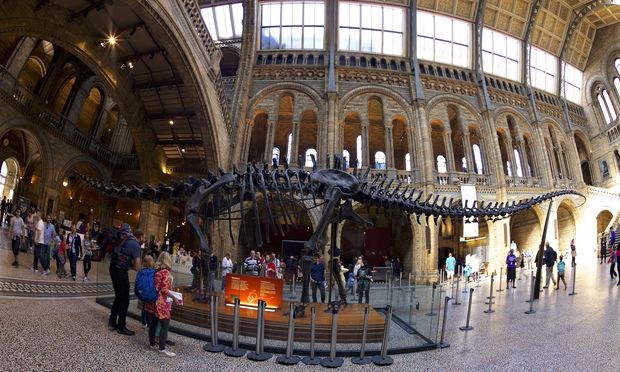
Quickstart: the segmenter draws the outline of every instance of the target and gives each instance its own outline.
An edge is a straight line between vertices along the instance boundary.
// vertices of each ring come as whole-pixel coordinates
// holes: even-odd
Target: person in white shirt
[[[222,274],[221,289],[221,291],[225,291],[226,279],[227,274],[232,273],[234,265],[230,257],[230,253],[226,253],[224,259],[223,257],[221,265],[222,271],[221,269]]]
[[[48,268],[49,260],[49,254],[45,255],[44,242],[44,237],[45,223],[42,217],[40,212],[37,212],[35,219],[35,245],[37,254],[36,254],[34,263],[33,267],[34,271],[37,271],[38,267],[36,259],[40,261],[42,268],[42,275],[49,275],[49,266]]]

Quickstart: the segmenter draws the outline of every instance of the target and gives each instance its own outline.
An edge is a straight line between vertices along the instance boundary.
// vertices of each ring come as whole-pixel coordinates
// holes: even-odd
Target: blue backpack
[[[151,303],[156,301],[158,293],[155,287],[154,277],[156,270],[151,268],[143,268],[137,273],[135,281],[135,293],[138,298],[144,303]]]

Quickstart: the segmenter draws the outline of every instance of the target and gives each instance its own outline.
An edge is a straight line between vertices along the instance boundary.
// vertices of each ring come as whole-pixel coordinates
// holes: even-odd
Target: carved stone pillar
[[[300,122],[298,121],[293,121],[292,126],[293,126],[292,131],[293,137],[292,135],[291,154],[291,159],[288,159],[288,160],[290,164],[299,165],[301,165],[296,163],[298,163],[299,141]]]
[[[446,158],[447,164],[447,169],[448,173],[449,173],[453,172],[456,168],[456,164],[455,162],[453,149],[451,139],[451,130],[446,130],[448,131],[444,131],[443,135],[444,145],[446,151],[447,159]]]
[[[367,121],[366,123],[362,123],[361,130],[362,128],[362,166],[368,167],[369,168],[373,168],[375,164],[371,164],[370,159],[369,139],[368,136],[369,123]]]
[[[467,131],[465,131],[463,137],[463,143],[464,149],[467,165],[467,169],[468,173],[475,173],[474,159],[472,147],[470,140],[470,133]]]
[[[169,204],[168,202],[163,202],[157,203],[149,201],[142,201],[141,208],[139,226],[144,232],[146,237],[153,235],[157,237],[163,237],[165,233],[166,222],[168,214]]]
[[[393,126],[390,124],[386,124],[384,134],[386,153],[386,169],[395,168],[394,154],[393,137]]]
[[[33,37],[23,37],[18,43],[12,54],[9,59],[6,65],[6,69],[13,77],[17,78],[24,66],[30,55],[36,46],[37,39]]]
[[[528,178],[532,177],[531,171],[528,169],[529,165],[528,160],[527,153],[525,145],[525,142],[521,136],[517,137],[516,143],[519,152],[521,165],[522,169],[523,177]]]
[[[510,164],[511,169],[511,173],[513,177],[517,177],[517,171],[516,160],[514,156],[514,151],[512,141],[510,137],[509,136],[505,136],[506,148],[507,150],[508,160]]]
[[[265,144],[264,161],[271,165],[272,159],[272,154],[276,125],[275,120],[268,120],[267,133]]]

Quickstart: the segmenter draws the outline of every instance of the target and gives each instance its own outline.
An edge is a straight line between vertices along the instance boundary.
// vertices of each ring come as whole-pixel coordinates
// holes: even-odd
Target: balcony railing
[[[434,178],[438,185],[450,185],[473,184],[479,186],[491,186],[491,180],[489,175],[482,175],[474,173],[460,172],[453,172],[441,173],[434,170]]]
[[[533,187],[542,187],[541,180],[539,177],[527,177],[509,176],[505,176],[505,181],[508,187],[518,187],[522,188]]]
[[[83,132],[72,122],[67,118],[52,111],[42,100],[27,89],[17,84],[16,80],[4,67],[0,65],[0,98],[24,115],[32,119],[33,123],[41,125],[45,129],[52,133],[57,137],[94,156],[98,159],[110,165],[121,165],[131,168],[136,168],[138,164],[135,155],[115,155],[106,147],[101,143]]]

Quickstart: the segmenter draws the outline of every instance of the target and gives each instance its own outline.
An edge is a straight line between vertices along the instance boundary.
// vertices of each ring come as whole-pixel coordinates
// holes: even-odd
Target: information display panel
[[[227,303],[234,303],[234,298],[239,298],[241,306],[246,306],[257,307],[259,299],[266,302],[266,308],[271,309],[279,309],[282,305],[282,300],[283,280],[279,279],[248,275],[232,274],[226,275],[226,286],[225,290]]]

